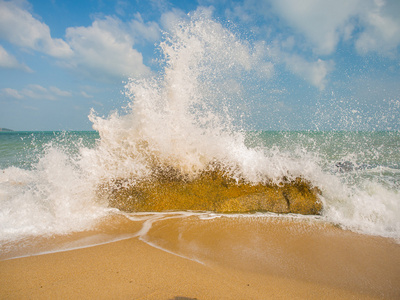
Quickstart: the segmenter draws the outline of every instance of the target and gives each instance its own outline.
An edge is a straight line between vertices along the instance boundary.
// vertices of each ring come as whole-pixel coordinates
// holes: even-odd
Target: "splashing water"
[[[400,238],[399,154],[400,134],[396,132],[387,133],[299,132],[246,132],[239,126],[243,111],[236,109],[246,103],[246,84],[248,76],[263,76],[267,78],[272,70],[271,64],[263,62],[256,47],[238,37],[211,18],[206,10],[199,10],[187,20],[178,23],[159,46],[163,54],[164,71],[150,78],[129,80],[125,92],[130,101],[123,114],[115,112],[106,118],[98,117],[93,110],[89,117],[100,137],[83,133],[73,137],[64,136],[42,141],[44,146],[37,159],[28,166],[2,164],[0,175],[0,227],[2,240],[34,235],[64,233],[88,228],[101,217],[113,212],[97,193],[100,185],[122,179],[125,187],[133,186],[154,175],[155,170],[162,168],[172,169],[182,175],[183,180],[197,178],[205,171],[222,170],[225,176],[236,182],[243,181],[253,185],[269,183],[278,184],[301,177],[320,189],[323,207],[322,218],[347,228],[365,233]],[[25,147],[32,150],[32,145],[26,142]],[[89,139],[94,145],[84,144]]]
[[[128,113],[123,116],[115,114],[105,120],[90,114],[95,128],[100,132],[101,140],[100,148],[103,165],[109,166],[108,175],[125,177],[130,174],[137,178],[148,173],[149,156],[159,164],[165,164],[177,169],[183,173],[193,175],[204,169],[214,160],[224,165],[225,169],[233,169],[233,164],[241,164],[243,173],[246,171],[246,159],[249,155],[263,157],[262,152],[250,151],[243,144],[244,135],[235,130],[231,117],[229,105],[240,96],[240,82],[234,79],[240,77],[241,71],[249,71],[256,62],[256,58],[247,45],[243,44],[231,33],[201,13],[188,22],[179,24],[161,45],[165,58],[165,72],[159,77],[143,80],[132,80],[127,85],[126,95],[133,100],[128,106]],[[247,170],[249,180],[256,180],[254,170]]]

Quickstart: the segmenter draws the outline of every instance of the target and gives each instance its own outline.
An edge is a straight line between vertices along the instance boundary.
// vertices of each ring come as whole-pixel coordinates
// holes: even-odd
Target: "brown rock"
[[[100,194],[107,197],[110,206],[129,212],[148,211],[167,211],[180,210],[213,211],[222,213],[249,212],[266,211],[280,213],[319,214],[323,206],[318,198],[319,190],[312,187],[310,183],[300,178],[277,185],[273,184],[251,184],[243,181],[239,182],[227,177],[221,171],[212,171],[204,172],[192,180],[181,176],[177,177],[175,173],[170,170],[165,173],[159,173],[150,179],[131,185],[124,183],[124,180],[119,180],[103,185],[99,190]]]

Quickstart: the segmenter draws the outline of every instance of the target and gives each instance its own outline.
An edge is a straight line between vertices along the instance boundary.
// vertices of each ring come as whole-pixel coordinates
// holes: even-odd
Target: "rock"
[[[339,172],[349,172],[354,170],[354,164],[352,162],[348,161],[345,161],[341,162],[337,162],[335,165],[338,169]]]
[[[320,192],[317,188],[313,188],[310,183],[301,178],[285,182],[280,185],[272,184],[252,184],[227,178],[221,171],[208,171],[193,179],[179,177],[163,174],[135,184],[128,184],[122,179],[103,185],[99,190],[99,194],[107,198],[110,206],[129,212],[192,210],[197,211],[212,211],[222,213],[272,212],[279,213],[319,214],[323,208],[318,196]]]

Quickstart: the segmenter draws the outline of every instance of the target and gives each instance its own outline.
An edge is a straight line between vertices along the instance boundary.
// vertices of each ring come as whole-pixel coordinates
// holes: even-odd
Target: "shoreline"
[[[157,220],[146,233],[126,239],[77,249],[11,259],[0,261],[0,298],[12,299],[31,298],[43,299],[47,298],[152,299],[337,299],[361,298],[366,299],[397,299],[400,295],[400,246],[389,239],[362,235],[318,223],[279,219],[241,218],[220,218],[201,220],[194,216],[172,216]],[[132,234],[141,230],[145,220],[134,221],[118,218],[107,222],[102,229],[80,236],[75,242],[84,240],[95,233]],[[151,247],[149,243],[153,243],[158,247]]]

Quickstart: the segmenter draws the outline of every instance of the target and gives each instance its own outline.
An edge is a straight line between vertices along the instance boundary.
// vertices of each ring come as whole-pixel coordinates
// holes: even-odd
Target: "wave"
[[[382,179],[381,173],[370,174],[378,168],[357,168],[364,164],[368,166],[383,166],[385,172],[400,161],[396,155],[399,141],[398,134],[376,136],[371,134],[321,133],[248,133],[241,122],[245,113],[241,108],[252,104],[245,98],[248,78],[268,78],[269,65],[261,60],[258,47],[240,38],[211,18],[208,10],[199,10],[175,26],[160,45],[163,69],[152,77],[141,79],[130,79],[124,91],[129,101],[126,107],[103,118],[92,111],[89,116],[98,135],[94,143],[88,143],[79,136],[47,141],[38,158],[28,169],[7,166],[0,174],[1,228],[4,239],[28,235],[62,233],[88,228],[100,218],[119,209],[129,211],[199,210],[230,213],[237,212],[272,211],[284,213],[320,214],[325,220],[359,232],[398,238],[400,234],[400,203],[396,173],[389,174],[389,180]],[[390,147],[371,147],[375,150],[367,153],[371,140],[392,142]],[[349,161],[350,169],[336,163]]]

